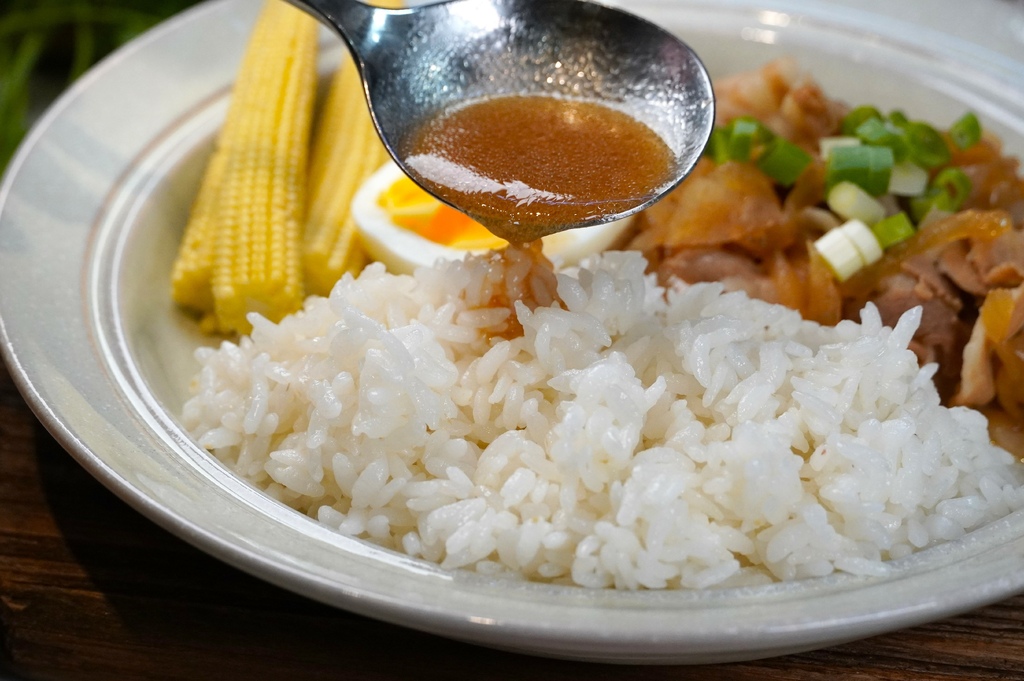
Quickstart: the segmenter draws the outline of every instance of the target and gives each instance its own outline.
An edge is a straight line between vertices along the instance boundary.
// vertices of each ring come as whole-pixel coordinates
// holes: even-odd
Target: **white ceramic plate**
[[[0,191],[0,339],[10,371],[41,420],[84,467],[143,514],[209,553],[287,589],[366,615],[479,644],[552,656],[604,661],[694,663],[755,658],[824,646],[951,615],[1024,591],[1024,514],[1013,515],[957,541],[898,562],[892,576],[872,580],[844,575],[759,588],[676,593],[599,591],[494,581],[464,572],[449,572],[335,533],[261,495],[229,473],[193,443],[175,420],[193,367],[190,353],[202,340],[168,301],[168,272],[203,162],[224,112],[230,84],[259,2],[226,0],[200,6],[139,39],[80,80],[41,120],[12,164]],[[781,54],[794,54],[838,97],[906,110],[945,126],[969,106],[1019,155],[1024,151],[1024,69],[1019,62],[956,38],[895,23],[849,8],[830,16],[819,4],[777,3],[774,9],[711,1],[631,4],[630,8],[680,32],[700,53],[714,75],[749,68]],[[338,43],[325,37],[324,73],[342,55]]]

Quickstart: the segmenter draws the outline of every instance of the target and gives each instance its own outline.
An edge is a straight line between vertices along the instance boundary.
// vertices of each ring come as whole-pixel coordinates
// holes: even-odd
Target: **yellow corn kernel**
[[[199,313],[207,314],[213,312],[213,299],[211,285],[213,252],[215,233],[214,213],[216,208],[218,194],[227,156],[219,149],[215,149],[208,163],[197,195],[193,204],[180,248],[172,269],[172,299],[178,304]]]
[[[358,243],[358,232],[349,210],[354,195],[363,182],[386,161],[389,155],[378,137],[367,108],[359,75],[353,61],[346,56],[332,82],[314,138],[310,171],[310,202],[305,229],[304,260],[307,291],[312,294],[327,295],[343,273],[359,270],[365,263],[365,257]],[[386,0],[374,4],[394,8],[400,7],[402,3],[395,0]]]
[[[245,314],[254,310],[275,321],[301,307],[304,293],[301,270],[301,233],[305,203],[306,164],[316,81],[317,21],[281,0],[267,0],[248,43],[216,154],[224,154],[224,163],[212,215],[213,226],[211,280],[213,306],[218,331],[247,333],[251,328]],[[217,173],[216,163],[212,163],[207,174]]]

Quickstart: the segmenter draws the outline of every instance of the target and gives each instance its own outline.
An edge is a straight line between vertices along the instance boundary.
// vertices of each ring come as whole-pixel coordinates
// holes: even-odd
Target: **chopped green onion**
[[[871,229],[879,244],[884,249],[901,242],[914,235],[915,231],[914,227],[906,213],[901,212],[894,215],[887,217],[873,225]]]
[[[972,112],[968,112],[954,123],[951,127],[949,131],[950,136],[955,145],[960,149],[966,149],[976,144],[981,140],[982,134],[980,123],[976,115]]]
[[[894,165],[891,173],[888,192],[898,196],[918,196],[926,192],[928,184],[928,172],[923,168],[915,164],[905,161]]]
[[[934,222],[950,216],[954,213],[933,206],[920,220],[918,223],[918,230],[922,229]]]
[[[840,147],[857,146],[861,144],[861,140],[855,136],[832,136],[830,137],[822,137],[819,141],[819,153],[822,159],[826,161],[828,160],[833,150]]]
[[[872,118],[882,119],[882,115],[879,110],[872,106],[865,105],[856,107],[852,110],[844,117],[841,128],[843,135],[850,136],[854,136],[858,127],[866,121]]]
[[[839,227],[843,233],[854,245],[866,265],[870,265],[881,259],[883,255],[883,250],[877,238],[869,227],[859,220],[850,220]]]
[[[904,160],[908,152],[908,146],[902,130],[889,125],[877,118],[870,118],[860,125],[855,132],[858,138],[868,145],[891,147],[894,157],[897,162]]]
[[[885,207],[872,197],[859,186],[849,181],[844,181],[837,184],[829,191],[826,201],[830,209],[842,218],[849,220],[858,220],[870,225],[882,219],[885,214]]]
[[[911,215],[919,225],[926,215],[934,209],[952,213],[960,209],[971,192],[971,181],[961,169],[954,167],[950,167],[942,170],[933,180],[927,192],[923,195],[911,199],[910,205]]]
[[[767,147],[756,163],[758,168],[781,185],[787,187],[793,184],[811,162],[813,158],[798,146],[782,138],[775,138]]]
[[[893,110],[886,119],[894,126],[902,129],[907,126],[910,122],[906,115],[900,110]]]
[[[939,187],[932,186],[924,195],[912,198],[909,205],[911,216],[916,223],[920,224],[922,220],[931,210],[936,209],[948,212],[955,212],[956,208],[955,209],[952,197],[945,191]]]
[[[914,223],[920,224],[925,215],[934,207],[943,210],[947,210],[939,204],[944,200],[948,201],[948,196],[942,192],[931,189],[928,193],[911,199],[909,203],[909,211]]]
[[[909,147],[910,160],[926,168],[932,168],[946,164],[950,161],[951,155],[947,145],[941,134],[928,124],[921,122],[912,122],[907,125],[905,130]]]
[[[864,266],[865,262],[854,244],[841,228],[832,228],[813,243],[814,247],[832,270],[838,281],[843,282]]]
[[[719,127],[715,127],[704,150],[703,155],[711,159],[717,164],[722,164],[729,160],[729,152],[728,143],[729,133],[726,128]]]
[[[728,142],[728,155],[731,160],[745,162],[750,160],[751,154],[756,143],[767,141],[772,135],[759,121],[750,117],[741,117],[731,121]]]
[[[947,167],[938,173],[932,182],[932,186],[940,189],[949,195],[953,211],[959,210],[970,194],[972,187],[971,181],[964,171],[956,167]]]
[[[859,186],[873,196],[878,196],[887,192],[892,168],[895,162],[892,150],[888,147],[881,147],[864,145],[837,148],[832,151],[826,169],[826,188],[830,189],[840,182],[849,181]]]
[[[719,164],[730,160],[744,162],[749,161],[758,147],[771,141],[775,136],[769,129],[752,117],[746,116],[734,119],[727,126],[714,128],[708,142],[702,154]]]

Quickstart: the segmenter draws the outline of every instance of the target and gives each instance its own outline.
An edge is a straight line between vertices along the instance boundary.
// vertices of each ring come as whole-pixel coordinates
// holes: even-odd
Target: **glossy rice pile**
[[[887,329],[869,304],[858,322],[826,327],[802,320],[797,312],[707,284],[663,290],[645,271],[645,261],[637,253],[606,253],[558,276],[558,290],[566,308],[516,306],[525,335],[509,340],[487,331],[509,311],[487,306],[495,285],[482,258],[419,269],[414,276],[391,276],[379,264],[339,282],[329,299],[311,298],[303,312],[276,324],[257,318],[251,338],[197,351],[202,366],[182,415],[188,431],[226,465],[271,495],[337,531],[450,567],[591,587],[698,588],[798,579],[840,571],[884,575],[891,560],[949,539],[1024,506],[1022,465],[989,441],[983,416],[969,409],[940,407],[930,365],[921,369],[907,345],[919,321],[916,309]]]

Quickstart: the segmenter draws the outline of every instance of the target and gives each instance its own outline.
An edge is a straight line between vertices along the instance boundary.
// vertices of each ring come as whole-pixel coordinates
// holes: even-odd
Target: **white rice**
[[[989,441],[984,417],[972,409],[940,407],[931,365],[921,368],[907,346],[919,321],[919,310],[908,312],[894,329],[883,327],[874,306],[865,307],[860,324],[848,321],[831,328],[802,320],[798,313],[705,283],[666,291],[644,274],[645,262],[638,253],[606,253],[559,275],[558,292],[569,309],[516,307],[526,335],[509,341],[482,330],[503,318],[503,311],[478,307],[489,297],[485,261],[474,258],[394,277],[377,264],[338,283],[329,299],[312,298],[303,312],[276,324],[254,316],[253,337],[196,352],[202,366],[182,418],[189,432],[225,464],[268,494],[335,529],[444,566],[589,587],[690,588],[765,583],[845,572],[884,576],[888,561],[956,537],[1024,506],[1024,467]]]

